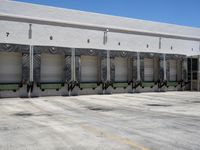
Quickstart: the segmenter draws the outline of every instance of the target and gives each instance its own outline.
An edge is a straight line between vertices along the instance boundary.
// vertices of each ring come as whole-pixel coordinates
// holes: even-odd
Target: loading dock
[[[75,50],[76,64],[76,80],[78,84],[77,84],[80,90],[84,92],[91,92],[95,90],[101,91],[102,93],[104,80],[103,81],[102,71],[103,67],[102,62],[105,58],[106,60],[106,51],[102,50],[86,49],[77,49]]]
[[[10,53],[6,52],[0,52],[0,83],[20,83],[22,80],[22,55],[21,53],[11,52]]]
[[[33,59],[34,65],[34,79],[35,83],[40,90],[44,92],[46,90],[54,90],[58,91],[63,88],[64,88],[65,84],[69,82],[71,79],[71,50],[66,48],[56,47],[50,47],[34,46],[34,55]],[[70,61],[65,61],[68,60]],[[67,92],[67,87],[66,90]]]
[[[169,82],[176,82],[177,80],[177,61],[175,60],[169,60]]]
[[[42,54],[41,57],[41,80],[40,80],[42,84],[49,83],[55,84],[58,83],[63,83],[65,82],[64,77],[64,55]],[[40,88],[44,89],[45,88],[44,84],[43,87]],[[54,88],[54,86],[50,87],[48,88]],[[61,86],[57,86],[60,88],[61,88]]]
[[[98,56],[81,56],[80,60],[81,64],[80,62],[81,68],[81,82],[89,82],[94,83],[96,82],[97,84],[98,80],[99,82],[98,77],[99,72],[98,68],[99,70],[98,65]]]
[[[152,53],[140,53],[140,73],[141,71],[140,76],[142,84],[141,82],[142,89],[143,88],[157,88],[159,87],[155,85],[158,85],[159,77],[159,71],[160,67],[159,65],[160,61],[159,63],[160,54]]]
[[[10,53],[6,52],[0,52],[0,83],[1,85],[0,90],[12,90],[16,92],[16,90],[18,90],[20,88],[22,80],[22,55],[21,53],[11,52]]]
[[[120,88],[124,89],[128,88],[128,87],[133,81],[133,60],[135,53],[128,52],[126,51],[111,51],[110,54],[110,60],[111,64],[110,68],[111,72],[111,84],[114,90]]]
[[[186,67],[184,65],[185,62],[183,61],[186,61],[186,56],[180,55],[172,55],[174,56],[167,54],[169,55],[166,55],[166,70],[167,76],[166,74],[167,80],[167,88],[176,88],[178,90],[183,88],[183,86],[185,86],[187,81],[186,80],[185,75],[184,75],[186,71],[185,69]]]
[[[13,97],[20,96],[67,95],[92,94],[133,92],[152,91],[185,90],[200,89],[199,74],[200,67],[192,71],[188,74],[186,59],[192,57],[197,58],[200,51],[200,30],[195,28],[187,28],[179,26],[158,23],[154,22],[142,21],[120,17],[116,17],[70,10],[62,10],[55,8],[37,5],[25,4],[13,1],[2,1],[0,7],[0,36],[0,51],[8,53],[18,53],[20,57],[9,56],[8,60],[6,56],[1,55],[0,66],[4,71],[0,73],[0,89],[0,97],[7,97],[11,95]],[[37,10],[41,11],[40,16],[37,16],[38,12]],[[11,78],[12,74],[16,74],[15,78]],[[13,63],[13,69],[8,66]],[[21,67],[15,65],[19,64],[21,60]],[[7,61],[13,57],[11,62]],[[16,91],[14,96],[12,91]],[[24,15],[23,12],[29,12]],[[197,64],[199,67],[199,60]]]
[[[115,59],[114,57],[115,72],[115,82],[127,82],[128,80],[128,62],[127,58],[117,57]]]
[[[24,45],[14,45],[10,44],[6,43],[8,44],[0,44],[0,91],[4,91],[4,92],[8,91],[12,92],[16,92],[25,85],[28,84],[29,78],[29,47]],[[17,93],[13,95],[17,95],[20,93]]]
[[[0,149],[39,149],[43,150],[66,149],[80,149],[95,150],[107,149],[111,150],[116,149],[129,150],[133,149],[150,150],[158,150],[179,149],[183,150],[200,149],[200,129],[199,92],[174,92],[176,90],[188,90],[188,78],[191,90],[200,90],[200,29],[133,19],[78,11],[61,9],[45,6],[34,5],[13,1],[1,0],[0,9],[0,98],[16,97],[0,100]],[[97,96],[96,94],[111,94],[114,93],[124,93],[126,94],[105,95]],[[87,96],[65,97],[84,94],[94,94]],[[151,91],[166,91],[173,90],[173,92],[153,92]],[[131,94],[146,91],[150,93]],[[17,97],[29,97],[30,99]],[[38,97],[33,99],[30,97]]]
[[[144,81],[147,82],[152,82],[154,79],[154,60],[153,59],[145,58],[144,59]]]

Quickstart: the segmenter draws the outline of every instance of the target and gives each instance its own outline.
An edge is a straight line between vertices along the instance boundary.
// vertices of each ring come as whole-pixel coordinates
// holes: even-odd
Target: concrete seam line
[[[147,148],[146,147],[135,142],[134,141],[127,138],[122,137],[118,135],[105,132],[97,128],[89,126],[90,125],[81,125],[82,128],[95,134],[103,134],[105,138],[106,137],[108,139],[128,145],[132,147],[132,148],[136,148],[142,150],[149,150],[151,149]]]

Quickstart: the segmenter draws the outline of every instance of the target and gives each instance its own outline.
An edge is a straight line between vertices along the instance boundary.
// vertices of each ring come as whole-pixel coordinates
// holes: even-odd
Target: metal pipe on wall
[[[167,72],[166,68],[167,70],[166,65],[166,54],[163,54],[163,65],[164,77],[164,81],[168,80],[167,79]]]
[[[107,51],[107,81],[110,81],[110,51]]]
[[[75,48],[72,48],[71,51],[71,81],[76,81],[76,77],[75,64]]]
[[[191,79],[191,92],[193,89],[193,77],[192,64],[193,60],[192,62],[192,55],[190,59],[191,59],[190,70],[190,75],[191,73],[190,79],[191,77],[190,81]]]
[[[140,69],[140,54],[141,53],[137,52],[137,80],[140,81],[141,80]]]
[[[29,49],[30,57],[30,82],[33,82],[33,47],[34,46],[30,45],[30,51]]]
[[[200,84],[199,86],[200,82],[200,75],[199,77],[200,73],[200,56],[198,56],[198,64],[197,77],[197,90],[200,91]]]

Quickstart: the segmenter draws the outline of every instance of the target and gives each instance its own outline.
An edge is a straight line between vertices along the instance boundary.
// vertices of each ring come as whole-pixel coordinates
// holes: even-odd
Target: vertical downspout
[[[197,77],[198,83],[197,81],[198,87],[198,92],[200,89],[200,84],[199,86],[200,82],[200,55],[198,55],[198,64]],[[200,50],[200,42],[199,44],[199,52]]]
[[[181,81],[182,79],[185,83],[186,80],[184,78],[184,69],[186,72],[186,68],[185,65],[186,67],[185,62],[185,57],[182,61],[181,59]]]
[[[107,82],[110,82],[110,52],[111,51],[107,50]]]
[[[193,89],[193,78],[192,65],[192,55],[190,59],[191,59],[190,69],[191,79],[190,78],[191,82],[191,92]]]
[[[30,63],[29,66],[30,67],[29,74],[29,82],[27,86],[28,97],[31,97],[31,93],[33,89],[34,84],[33,73],[34,75],[34,71],[33,68],[34,70],[33,62],[34,64],[34,60],[33,56],[34,58],[33,45],[31,44],[32,34],[32,24],[29,24],[28,37],[29,41],[30,39],[29,56],[29,60],[30,58],[29,63]]]
[[[72,48],[71,55],[71,81],[76,81],[76,77],[75,64],[75,48]]]
[[[31,93],[33,89],[34,84],[33,75],[33,71],[34,73],[33,69],[34,65],[33,67],[33,56],[34,58],[33,53],[33,47],[34,46],[30,45],[29,52],[29,56],[30,62],[29,60],[30,65],[29,63],[30,68],[29,73],[29,82],[27,86],[28,97],[30,98],[31,97]]]
[[[29,49],[30,57],[30,72],[29,76],[30,78],[30,82],[33,82],[33,47],[34,46],[30,45],[30,51]]]
[[[197,87],[198,91],[200,91],[200,87],[199,82],[200,84],[199,80],[200,82],[200,76],[199,78],[200,72],[200,56],[198,56],[198,64],[197,77]]]
[[[137,81],[140,81],[141,80],[140,71],[140,54],[141,53],[137,52]]]
[[[186,75],[186,79],[185,79],[187,83],[188,81],[188,63],[187,58],[185,63]]]
[[[164,77],[164,81],[168,80],[167,79],[166,65],[166,54],[163,54],[163,63]]]
[[[33,47],[31,43],[30,46],[29,52],[30,62],[30,75],[29,73],[30,82],[33,82]],[[32,38],[32,24],[29,24],[29,28],[28,37],[30,41]]]

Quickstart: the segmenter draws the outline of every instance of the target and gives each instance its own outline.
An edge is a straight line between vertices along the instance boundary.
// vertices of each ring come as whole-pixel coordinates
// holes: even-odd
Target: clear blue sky
[[[20,1],[33,3],[60,7],[74,9],[85,11],[94,12],[113,15],[118,16],[122,16],[126,17],[146,20],[162,22],[175,24],[188,26],[199,27],[200,27],[200,0],[17,0]]]

